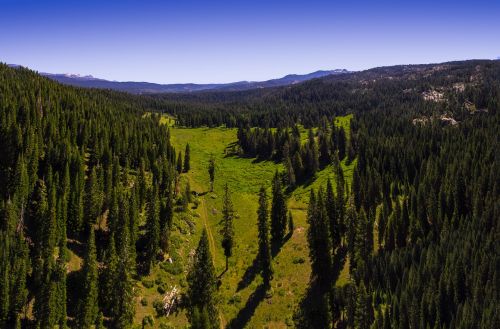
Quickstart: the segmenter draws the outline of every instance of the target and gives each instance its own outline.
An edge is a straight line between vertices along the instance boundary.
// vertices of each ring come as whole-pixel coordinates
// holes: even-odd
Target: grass
[[[269,161],[257,161],[226,154],[226,148],[236,142],[236,129],[218,128],[183,128],[171,127],[172,142],[176,149],[183,151],[186,143],[190,143],[191,153],[191,170],[182,176],[185,183],[188,179],[192,190],[202,194],[210,189],[207,169],[209,157],[213,155],[216,160],[216,169],[214,191],[198,197],[198,208],[189,210],[187,214],[177,213],[175,217],[175,224],[180,229],[173,233],[173,242],[178,252],[173,262],[182,262],[183,272],[172,274],[159,266],[154,267],[151,275],[138,284],[138,296],[136,310],[136,323],[140,323],[145,315],[155,315],[153,304],[154,300],[163,297],[158,291],[159,284],[168,287],[176,285],[185,292],[185,279],[188,255],[196,246],[203,227],[208,229],[211,249],[217,274],[221,275],[220,293],[221,297],[220,307],[222,324],[236,323],[238,327],[253,328],[285,328],[292,325],[292,317],[295,308],[307,288],[310,272],[306,234],[306,217],[307,199],[310,189],[325,185],[328,178],[334,183],[334,176],[331,166],[324,168],[310,184],[296,188],[289,197],[289,205],[294,219],[295,229],[294,233],[273,260],[274,276],[272,283],[272,293],[266,297],[260,290],[261,279],[255,270],[254,262],[257,251],[257,217],[258,191],[261,186],[266,186],[270,197],[272,176],[276,170],[283,170],[282,165]],[[225,260],[221,246],[220,226],[222,202],[222,195],[226,181],[231,192],[233,204],[237,214],[235,221],[236,244],[229,262],[229,270],[224,273]],[[186,315],[182,312],[176,315],[156,318],[154,327],[159,328],[160,323],[168,323],[176,328],[187,326]],[[348,165],[343,161],[344,175],[349,182],[355,163]],[[342,272],[338,284],[344,284],[348,279],[348,265]],[[195,231],[191,233],[184,222],[186,217],[195,223]],[[340,125],[347,126],[349,118],[337,118]]]

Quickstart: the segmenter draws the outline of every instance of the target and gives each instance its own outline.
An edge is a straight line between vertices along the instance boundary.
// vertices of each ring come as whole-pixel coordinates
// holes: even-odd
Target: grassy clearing
[[[171,131],[172,141],[177,150],[184,150],[185,144],[189,142],[191,150],[191,171],[183,175],[184,182],[189,181],[192,190],[202,194],[210,189],[207,169],[209,156],[213,155],[216,159],[216,170],[214,192],[197,197],[197,207],[191,203],[188,213],[176,213],[175,224],[179,228],[173,235],[173,246],[178,251],[172,256],[175,265],[180,267],[180,271],[166,270],[164,265],[156,266],[151,275],[138,284],[138,293],[136,321],[139,324],[145,315],[156,315],[153,306],[154,299],[162,299],[158,287],[163,286],[170,287],[176,285],[185,291],[185,277],[189,252],[195,248],[203,227],[208,228],[216,272],[221,275],[221,314],[223,326],[235,320],[241,327],[252,328],[284,328],[291,325],[294,309],[307,287],[310,273],[306,235],[306,215],[307,199],[310,188],[317,188],[324,185],[329,177],[335,182],[331,166],[324,168],[310,184],[299,187],[293,191],[289,199],[289,204],[295,223],[295,232],[273,259],[274,277],[272,284],[272,296],[268,298],[251,297],[261,283],[261,279],[254,269],[254,261],[257,251],[257,212],[258,191],[261,185],[267,186],[270,197],[271,180],[276,170],[283,170],[282,165],[269,161],[255,161],[255,159],[226,155],[226,148],[236,142],[236,129],[218,128],[197,128],[193,129],[172,127]],[[237,215],[235,220],[236,244],[233,252],[234,256],[229,260],[229,270],[224,274],[225,260],[221,246],[220,226],[223,188],[227,181]],[[186,326],[187,320],[183,313],[155,319],[155,327],[159,327],[160,323],[168,323],[176,328]],[[354,164],[347,165],[343,163],[346,179],[350,181]],[[349,277],[345,267],[337,284],[343,284]],[[186,221],[194,221],[194,230],[190,231]],[[340,124],[345,124],[347,119],[339,119]]]

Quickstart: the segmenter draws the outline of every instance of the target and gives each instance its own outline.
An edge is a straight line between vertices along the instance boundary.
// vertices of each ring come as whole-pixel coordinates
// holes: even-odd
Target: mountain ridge
[[[204,91],[238,91],[291,85],[317,78],[321,78],[326,76],[343,74],[351,72],[345,69],[334,69],[332,70],[320,70],[305,74],[289,74],[279,78],[272,79],[261,81],[239,81],[227,83],[209,83],[205,84],[189,83],[165,84],[137,81],[115,81],[98,78],[91,75],[82,75],[70,73],[52,73],[40,72],[41,75],[63,84],[86,88],[110,89],[120,91],[128,92],[134,94],[180,93],[190,93]],[[12,64],[7,64],[12,68],[23,67],[22,65]]]

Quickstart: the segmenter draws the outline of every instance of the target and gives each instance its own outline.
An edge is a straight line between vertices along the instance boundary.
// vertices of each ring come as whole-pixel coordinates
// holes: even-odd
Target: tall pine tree
[[[258,223],[258,235],[259,241],[258,256],[260,268],[262,275],[264,287],[267,289],[270,287],[270,281],[272,280],[273,272],[271,260],[271,254],[269,238],[268,207],[267,199],[267,195],[264,187],[261,187],[259,193]]]
[[[222,246],[224,250],[224,254],[226,258],[226,271],[228,268],[228,260],[231,256],[234,242],[234,223],[233,225],[234,213],[233,204],[231,200],[229,189],[226,182],[224,193],[222,215],[223,213],[222,226]]]
[[[279,247],[283,242],[284,235],[286,230],[287,218],[287,209],[286,202],[282,187],[280,178],[276,170],[273,180],[272,194],[271,219],[271,242],[274,247]]]
[[[76,327],[80,329],[88,329],[94,324],[98,313],[98,276],[95,240],[95,235],[93,227],[90,227],[89,235],[82,270],[82,290],[79,299],[76,316]]]
[[[219,329],[220,325],[219,313],[217,305],[218,301],[217,290],[217,281],[211,253],[209,249],[208,235],[204,228],[194,258],[193,263],[187,277],[188,285],[189,317],[192,324],[196,323],[199,319],[195,312],[203,312],[204,308],[208,314],[210,329]]]

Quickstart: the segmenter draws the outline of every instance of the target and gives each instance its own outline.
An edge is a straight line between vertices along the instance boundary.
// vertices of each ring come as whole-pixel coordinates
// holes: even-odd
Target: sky
[[[500,1],[421,0],[417,1],[316,1],[272,1],[217,1],[169,0],[159,1],[135,0],[67,1],[0,0],[0,62],[23,65],[41,72],[87,74],[106,79],[121,81],[144,81],[160,83],[219,83],[245,80],[256,81],[280,77],[290,73],[300,74],[329,69],[361,70],[379,66],[402,64],[432,63],[466,59],[495,59],[500,57]]]

